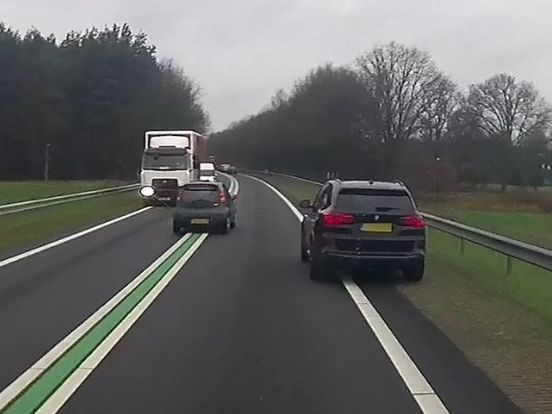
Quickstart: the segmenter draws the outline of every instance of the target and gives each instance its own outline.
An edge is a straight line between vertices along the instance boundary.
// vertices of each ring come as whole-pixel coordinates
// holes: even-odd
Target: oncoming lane
[[[203,243],[208,235],[190,234],[177,241],[174,245],[124,289],[36,363],[13,384],[0,394],[0,409],[5,407],[4,414],[42,413],[55,413],[86,378],[96,367],[160,293]]]
[[[177,240],[170,230],[170,217],[168,209],[152,209],[40,253],[0,267],[0,325],[3,329],[0,344],[0,392],[64,337],[105,303]]]

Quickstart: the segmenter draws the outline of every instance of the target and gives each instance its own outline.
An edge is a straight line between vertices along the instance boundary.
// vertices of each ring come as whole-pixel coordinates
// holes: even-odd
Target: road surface
[[[238,227],[228,235],[195,236],[199,240],[180,241],[171,231],[170,209],[151,209],[59,246],[0,268],[0,388],[7,396],[7,387],[25,379],[21,375],[34,375],[31,366],[86,320],[175,243],[194,250],[162,290],[92,368],[88,368],[80,383],[74,379],[81,369],[68,369],[64,385],[34,401],[46,413],[59,408],[60,413],[359,413],[436,413],[440,410],[419,404],[411,388],[412,380],[385,351],[386,339],[378,338],[341,282],[315,283],[308,280],[308,267],[299,260],[299,223],[290,208],[264,184],[247,177],[240,177],[238,204]],[[357,279],[358,286],[380,314],[449,413],[515,414],[518,410],[483,373],[468,363],[460,351],[388,282]],[[25,412],[14,404],[30,385],[42,385],[39,374],[4,408],[5,412]]]

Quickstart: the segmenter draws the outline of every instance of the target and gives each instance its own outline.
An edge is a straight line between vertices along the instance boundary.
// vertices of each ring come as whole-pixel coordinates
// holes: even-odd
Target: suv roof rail
[[[400,185],[405,186],[405,184],[400,180],[393,180],[393,182]]]

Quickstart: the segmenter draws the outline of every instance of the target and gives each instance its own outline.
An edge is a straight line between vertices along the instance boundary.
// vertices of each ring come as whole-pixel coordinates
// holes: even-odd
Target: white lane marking
[[[414,399],[424,414],[448,414],[449,412],[438,395],[435,392],[427,380],[395,336],[379,313],[364,293],[352,279],[343,277],[342,282],[347,291],[361,313],[387,355],[406,385]],[[298,219],[302,220],[303,217],[297,208],[280,192],[268,183],[253,176],[248,177],[260,182],[273,191],[284,201]]]
[[[164,261],[190,237],[189,233],[175,243],[134,279],[80,325],[70,333],[37,361],[26,371],[0,393],[0,411],[20,393],[45,370],[61,356],[66,352],[96,324],[107,314],[114,308]]]
[[[22,253],[0,261],[0,268],[32,256],[47,250],[84,236],[111,225],[129,218],[142,213],[152,208],[150,207],[146,207],[122,216],[105,222],[90,228],[54,241]]]
[[[405,383],[423,413],[434,414],[444,414],[448,412],[441,400],[403,347],[378,312],[355,282],[349,278],[343,278],[342,282],[362,314],[366,321]]]
[[[83,362],[78,368],[48,399],[40,408],[36,413],[39,414],[53,414],[57,412],[115,346],[126,333],[130,330],[133,325],[151,305],[159,295],[175,277],[180,270],[199,248],[207,237],[207,234],[202,234],[161,280],[146,296],[125,318]]]
[[[298,220],[302,221],[304,217],[298,209],[277,189],[273,186],[267,182],[260,179],[256,177],[248,175],[245,176],[263,184],[272,190],[277,196],[281,198],[284,202],[291,210],[294,214]]]
[[[239,183],[237,179],[231,175],[224,173],[220,172],[217,174],[219,174],[227,178],[230,182],[230,184],[229,191],[231,195],[237,195],[239,192]]]
[[[236,177],[231,177],[234,183],[234,194],[237,195],[239,194],[239,182]]]

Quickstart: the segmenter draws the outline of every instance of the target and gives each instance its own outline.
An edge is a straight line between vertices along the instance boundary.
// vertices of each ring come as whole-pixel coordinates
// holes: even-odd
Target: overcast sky
[[[439,66],[463,88],[470,83],[479,82],[495,72],[508,72],[520,78],[532,81],[548,100],[552,103],[552,0],[249,0],[0,0],[0,20],[20,31],[35,27],[45,34],[54,33],[60,39],[70,30],[81,30],[93,26],[128,22],[134,30],[144,30],[158,49],[158,57],[175,59],[203,89],[203,100],[211,118],[213,130],[217,130],[264,107],[278,88],[290,89],[296,80],[317,65],[326,63],[349,64],[360,54],[376,44],[393,40],[429,50]]]

